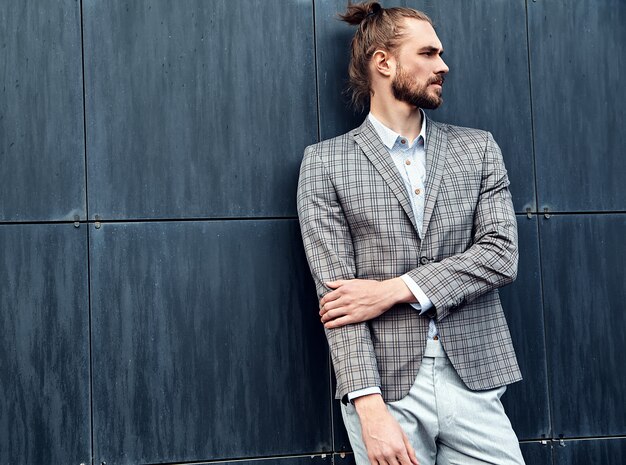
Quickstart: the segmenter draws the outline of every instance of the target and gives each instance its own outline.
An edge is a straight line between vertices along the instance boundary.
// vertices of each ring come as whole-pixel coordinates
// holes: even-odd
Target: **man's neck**
[[[384,125],[395,132],[407,138],[412,141],[419,135],[422,125],[422,113],[419,108],[402,103],[393,107],[378,104],[373,98],[369,109],[374,117],[380,121]]]

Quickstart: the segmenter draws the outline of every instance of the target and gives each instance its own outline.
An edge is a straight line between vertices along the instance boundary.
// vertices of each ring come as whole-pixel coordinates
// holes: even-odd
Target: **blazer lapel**
[[[426,130],[426,172],[425,189],[426,193],[423,222],[423,237],[425,237],[426,233],[434,208],[437,198],[441,181],[445,166],[447,147],[447,132],[445,127],[429,119],[428,118]]]
[[[417,230],[413,212],[405,185],[387,149],[377,135],[375,130],[367,118],[360,127],[352,131],[352,135],[357,143],[391,189],[409,218],[415,229]]]

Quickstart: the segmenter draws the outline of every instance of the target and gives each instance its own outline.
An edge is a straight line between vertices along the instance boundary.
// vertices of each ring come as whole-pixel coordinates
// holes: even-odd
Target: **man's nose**
[[[438,73],[445,74],[449,72],[449,68],[441,56],[439,58],[440,61]]]

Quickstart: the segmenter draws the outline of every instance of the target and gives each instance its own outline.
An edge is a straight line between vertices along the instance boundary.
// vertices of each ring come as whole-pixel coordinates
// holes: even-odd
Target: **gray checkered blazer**
[[[329,291],[322,283],[334,280],[355,278],[383,280],[409,273],[435,305],[429,316],[435,316],[441,342],[457,372],[471,390],[485,390],[518,381],[521,377],[497,289],[515,279],[518,261],[516,220],[508,187],[509,181],[499,148],[489,132],[443,124],[428,120],[426,138],[426,194],[423,224],[424,240],[417,233],[408,193],[393,161],[368,119],[360,127],[344,135],[307,147],[301,167],[297,198],[298,211],[304,246],[319,298]],[[406,304],[396,306],[374,320],[326,331],[337,381],[337,398],[343,398],[348,392],[380,385],[385,401],[397,401],[407,394],[417,375],[427,337],[429,318]]]

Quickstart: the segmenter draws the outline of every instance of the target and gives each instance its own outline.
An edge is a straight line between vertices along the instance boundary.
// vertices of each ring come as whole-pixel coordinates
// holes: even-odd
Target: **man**
[[[337,379],[337,395],[342,401],[342,414],[358,464],[524,464],[518,442],[499,400],[508,384],[522,379],[496,289],[514,280],[517,268],[517,231],[505,167],[498,147],[488,132],[442,124],[427,119],[421,109],[435,109],[441,104],[442,87],[448,68],[442,59],[443,48],[427,15],[409,8],[383,8],[376,2],[349,5],[342,19],[358,27],[352,42],[350,82],[355,104],[369,105],[370,113],[362,125],[347,134],[306,148],[298,188],[298,209],[304,246],[320,299],[320,313],[328,340]]]

